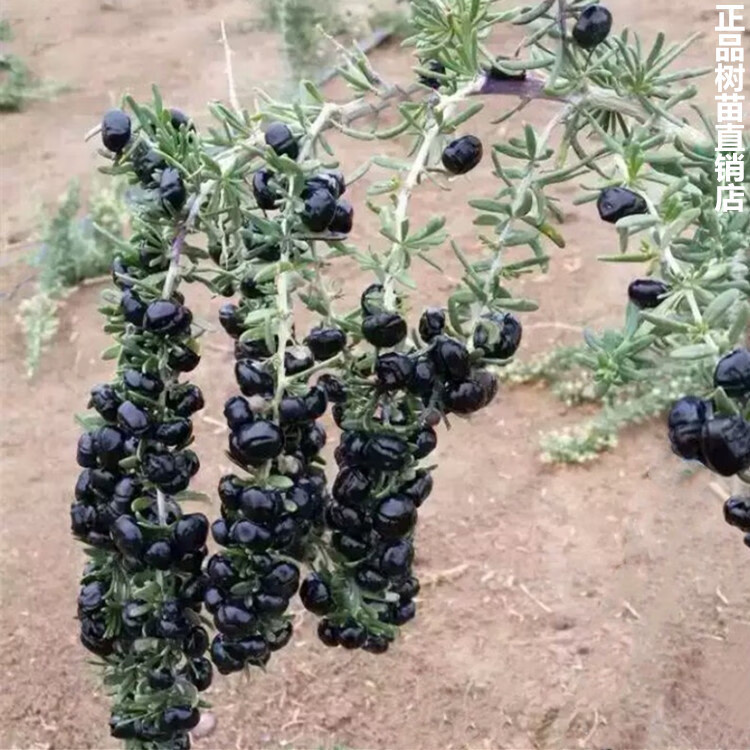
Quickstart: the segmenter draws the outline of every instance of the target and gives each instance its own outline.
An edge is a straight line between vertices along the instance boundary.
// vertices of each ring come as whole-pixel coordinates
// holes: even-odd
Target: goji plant
[[[536,302],[514,296],[508,283],[548,264],[547,246],[565,244],[556,225],[564,216],[553,186],[575,180],[620,238],[620,253],[607,259],[646,263],[650,275],[631,283],[625,331],[586,338],[601,391],[648,375],[648,367],[665,356],[717,367],[705,393],[679,400],[669,417],[670,438],[677,453],[723,474],[743,476],[750,465],[750,353],[738,346],[748,327],[748,215],[715,211],[714,129],[704,116],[696,129],[675,112],[696,93],[685,81],[703,71],[667,71],[689,42],[667,47],[661,34],[649,50],[631,33],[612,34],[613,15],[602,5],[546,0],[536,6],[498,12],[490,0],[411,0],[414,48],[423,96],[397,105],[398,120],[384,129],[358,129],[354,121],[394,94],[361,53],[346,53],[340,71],[356,93],[352,102],[331,103],[309,82],[298,101],[277,101],[260,92],[256,112],[213,103],[214,126],[200,132],[185,113],[165,107],[157,90],[149,105],[124,97],[124,108],[106,112],[100,127],[109,173],[126,175],[143,188],[102,309],[115,342],[104,354],[118,364],[114,381],[94,387],[77,454],[82,467],[71,512],[73,529],[90,556],[78,602],[82,643],[101,659],[113,700],[111,732],[133,748],[187,748],[214,666],[223,674],[263,665],[293,637],[288,605],[295,593],[319,620],[318,635],[325,645],[385,653],[414,613],[419,584],[412,567],[418,510],[433,491],[433,451],[441,424],[484,408],[496,394],[498,369],[515,355],[523,330],[516,314],[536,309]],[[182,377],[199,365],[199,340],[206,330],[187,308],[183,283],[203,283],[219,296],[237,297],[219,308],[218,321],[234,342],[236,393],[223,406],[229,432],[227,455],[237,468],[219,482],[220,516],[214,519],[181,509],[199,462],[192,446],[191,416],[205,404],[202,392]],[[460,176],[489,160],[500,185],[494,195],[470,200],[480,231],[471,254],[450,239],[445,215],[418,225],[408,217],[411,194],[425,181],[463,189]],[[413,265],[447,242],[463,267],[463,277],[449,297],[418,313],[409,309]],[[487,97],[500,95],[506,121],[539,97],[560,102],[552,119],[540,130],[527,123],[509,140],[485,146],[468,128]],[[327,132],[370,141],[400,138],[411,142],[408,159],[374,156],[349,176],[340,172]],[[372,276],[354,309],[347,309],[327,271],[345,258]],[[359,211],[365,208],[378,216],[379,236],[364,250],[347,240]],[[373,166],[391,173],[370,186],[366,205],[355,210],[346,197],[348,186]],[[524,31],[515,49],[490,50],[491,33],[503,23]],[[727,519],[750,533],[750,500],[739,495],[727,503]],[[334,469],[320,455],[328,437],[320,421],[329,408],[336,426]],[[295,320],[301,306],[316,319],[307,331]],[[220,551],[206,560],[209,529]],[[639,251],[628,253],[628,239],[640,235]]]

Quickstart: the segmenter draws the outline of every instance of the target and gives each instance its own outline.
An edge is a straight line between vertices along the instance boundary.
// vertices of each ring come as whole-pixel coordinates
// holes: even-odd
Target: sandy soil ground
[[[425,581],[418,618],[398,645],[384,657],[329,651],[316,641],[310,620],[299,611],[300,628],[293,644],[274,658],[266,675],[221,679],[210,691],[219,725],[199,746],[209,748],[346,747],[403,750],[533,748],[750,748],[747,706],[750,689],[750,591],[747,584],[747,552],[724,522],[707,473],[688,475],[668,451],[660,423],[628,433],[618,450],[590,466],[554,470],[537,462],[536,433],[572,418],[561,405],[539,389],[519,388],[503,392],[490,409],[441,438],[435,491],[420,519],[418,570]],[[66,306],[60,335],[32,383],[23,379],[23,341],[12,319],[17,298],[0,302],[2,411],[2,595],[0,653],[0,748],[115,748],[106,731],[107,701],[77,639],[75,599],[83,555],[69,535],[67,510],[75,477],[73,412],[82,408],[90,385],[108,379],[110,366],[97,358],[106,343],[95,308],[100,287],[75,292]],[[2,291],[29,272],[21,264],[41,205],[53,202],[71,177],[90,178],[99,159],[81,137],[123,90],[147,97],[151,82],[159,83],[167,100],[205,121],[205,101],[226,96],[218,21],[225,18],[232,36],[239,93],[245,99],[280,66],[274,37],[237,29],[254,12],[247,0],[115,0],[6,0],[4,6],[18,38],[14,45],[39,74],[72,85],[74,91],[0,119],[2,182]],[[586,205],[568,212],[568,249],[556,252],[549,276],[522,284],[524,293],[542,300],[542,310],[526,318],[525,351],[537,351],[577,336],[548,323],[597,326],[620,319],[629,269],[595,264],[593,257],[615,241]],[[685,65],[713,64],[713,14],[704,1],[611,0],[617,23],[630,22],[650,37],[662,27],[675,39],[701,28],[710,34],[689,53]],[[203,416],[216,419],[233,386],[227,341],[219,333],[211,337],[195,379],[210,397]],[[212,493],[225,462],[215,425],[198,418],[199,488]],[[446,250],[439,253],[446,274],[423,270],[420,303],[442,300],[457,274]],[[397,47],[378,51],[374,63],[389,79],[408,79],[410,58]],[[490,195],[495,188],[487,163],[456,185],[455,198]],[[426,185],[414,200],[416,217],[444,210],[445,197]],[[471,213],[451,212],[451,230],[467,248],[473,247]],[[368,155],[359,142],[337,142],[344,166],[351,170]],[[191,288],[191,307],[209,319],[218,302]],[[355,241],[375,237],[373,221],[361,211]],[[499,136],[488,115],[475,130],[484,139]],[[552,109],[547,104],[530,110],[529,120],[543,124]],[[355,202],[364,198],[364,183],[352,189]],[[713,99],[708,80],[703,100]]]

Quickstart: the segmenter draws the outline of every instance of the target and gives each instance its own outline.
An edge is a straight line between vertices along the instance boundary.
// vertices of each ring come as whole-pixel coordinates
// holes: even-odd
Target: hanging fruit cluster
[[[199,693],[211,685],[212,665],[205,656],[209,639],[200,619],[205,582],[202,571],[209,525],[202,513],[183,514],[179,501],[199,467],[198,456],[188,447],[192,441],[192,415],[204,406],[199,387],[179,380],[180,374],[194,369],[199,361],[192,315],[175,283],[156,283],[168,270],[177,217],[187,197],[180,175],[163,168],[158,185],[143,179],[151,193],[147,211],[135,219],[129,246],[113,264],[114,291],[106,296],[107,330],[114,336],[117,370],[114,382],[97,385],[91,391],[89,406],[94,412],[82,420],[87,429],[78,442],[77,461],[81,468],[71,509],[72,534],[89,546],[91,559],[84,571],[78,605],[82,644],[107,663],[105,677],[117,688],[111,720],[112,736],[175,748],[189,748],[188,731],[199,722]],[[106,113],[102,125],[102,141],[114,154],[125,150],[131,139],[130,117],[119,109]],[[175,111],[164,125],[176,138],[187,133],[187,119]]]

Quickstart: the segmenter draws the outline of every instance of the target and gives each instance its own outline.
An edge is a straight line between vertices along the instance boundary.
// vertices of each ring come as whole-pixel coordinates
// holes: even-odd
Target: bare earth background
[[[273,659],[267,674],[219,679],[207,696],[216,703],[217,731],[197,747],[226,748],[332,747],[434,750],[441,748],[749,748],[750,612],[746,548],[724,523],[706,472],[689,476],[668,450],[660,423],[627,434],[617,451],[586,468],[551,469],[536,459],[536,433],[564,423],[573,416],[541,390],[523,388],[503,391],[490,408],[467,423],[458,420],[437,451],[436,490],[421,515],[418,569],[425,582],[418,617],[395,648],[382,657],[327,650],[315,639],[311,620],[298,611],[300,626],[293,644]],[[106,343],[95,308],[100,285],[75,292],[64,311],[61,333],[33,383],[23,379],[21,336],[11,320],[16,300],[0,302],[2,411],[2,637],[0,641],[0,748],[115,748],[106,731],[107,701],[77,639],[75,599],[83,555],[68,533],[68,509],[76,472],[74,411],[82,409],[91,385],[109,378],[110,366],[97,358]],[[117,0],[5,0],[6,13],[16,34],[13,50],[27,58],[37,74],[72,85],[75,91],[0,119],[3,260],[0,286],[5,292],[28,272],[20,263],[41,205],[55,201],[70,177],[90,178],[100,160],[83,135],[124,90],[147,98],[151,82],[160,84],[166,100],[206,122],[205,101],[227,96],[218,22],[228,21],[240,96],[249,103],[253,86],[266,85],[282,73],[275,38],[258,32],[240,33],[238,24],[255,13],[248,0]],[[548,323],[598,326],[621,319],[629,268],[597,264],[593,256],[615,248],[614,232],[599,223],[591,204],[568,211],[568,249],[555,252],[551,273],[541,281],[525,281],[523,293],[542,300],[542,311],[525,318],[524,355],[578,336]],[[674,40],[700,28],[709,34],[688,55],[684,66],[713,64],[713,5],[695,0],[610,0],[617,26],[629,22],[650,38],[661,28]],[[205,416],[219,419],[223,400],[234,390],[227,339],[211,335],[195,379],[208,394]],[[417,221],[469,197],[490,195],[495,188],[487,163],[457,183],[451,199],[424,185],[413,202]],[[196,422],[202,465],[197,488],[212,493],[222,472],[224,436],[199,416]],[[418,304],[442,301],[457,273],[445,249],[436,253],[447,274],[420,269],[424,284]],[[411,63],[408,53],[394,47],[377,52],[374,64],[387,78],[407,80]],[[467,249],[473,249],[471,213],[448,210],[451,229]],[[367,146],[341,140],[336,144],[344,166],[351,171],[368,156]],[[192,287],[189,302],[198,315],[211,320],[218,303]],[[376,237],[372,219],[361,211],[353,239],[363,242]],[[531,121],[544,124],[552,109],[547,104],[526,110]],[[474,130],[484,139],[500,137],[488,116]],[[702,99],[712,101],[711,80],[705,80]],[[490,115],[505,106],[498,98],[486,107]],[[347,278],[348,289],[355,291],[366,281]],[[350,191],[361,206],[365,185]]]

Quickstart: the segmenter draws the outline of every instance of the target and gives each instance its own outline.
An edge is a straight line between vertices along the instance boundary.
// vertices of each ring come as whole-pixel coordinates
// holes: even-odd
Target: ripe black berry
[[[90,393],[89,407],[93,407],[103,418],[113,423],[117,417],[117,411],[120,403],[120,399],[112,386],[108,384],[102,384],[94,387]]]
[[[482,316],[473,333],[473,344],[475,348],[483,350],[485,357],[493,359],[506,359],[514,355],[521,341],[522,335],[522,326],[519,320],[511,313],[490,312]]]
[[[305,199],[304,206],[301,216],[303,222],[312,232],[323,232],[331,223],[335,215],[337,205],[336,200],[328,190],[316,190]]]
[[[246,359],[237,360],[235,367],[235,376],[240,389],[245,396],[261,396],[267,398],[273,397],[274,391],[274,382],[273,377],[259,366]]]
[[[299,154],[299,145],[288,126],[279,122],[273,122],[268,127],[265,133],[265,141],[274,151],[278,156],[287,155],[291,160],[296,160]]]
[[[255,487],[247,487],[242,492],[239,499],[239,506],[246,518],[259,523],[266,523],[273,520],[279,514],[281,507],[281,499],[276,491],[263,489]]]
[[[384,636],[369,634],[361,648],[365,651],[374,654],[381,654],[386,652],[389,647],[389,641]]]
[[[714,373],[714,386],[723,388],[729,397],[741,399],[750,394],[750,350],[743,348],[737,348],[721,357],[716,366]]]
[[[354,210],[350,202],[344,199],[337,201],[334,213],[333,218],[328,226],[328,231],[339,234],[347,234],[352,231]]]
[[[95,447],[99,460],[104,467],[110,469],[117,469],[120,460],[124,458],[126,454],[125,442],[126,436],[119,428],[107,425],[100,428],[94,433],[94,441]]]
[[[701,435],[704,423],[711,418],[713,410],[710,403],[694,396],[685,396],[674,403],[668,416],[669,437],[672,449],[676,454],[685,459],[691,460],[695,459],[702,460]]]
[[[363,292],[360,297],[360,304],[362,312],[365,317],[377,314],[383,311],[384,306],[383,302],[384,288],[380,283],[372,283]]]
[[[592,49],[602,43],[609,35],[612,25],[612,16],[609,10],[600,4],[592,4],[583,9],[573,28],[572,35],[577,45],[584,49]]]
[[[276,189],[271,186],[270,180],[274,178],[274,173],[265,168],[260,168],[253,176],[252,184],[254,197],[259,208],[263,210],[272,210],[276,208],[281,197]]]
[[[337,404],[343,403],[346,399],[346,389],[341,380],[329,373],[325,373],[319,377],[317,383],[325,392],[329,402]]]
[[[373,522],[375,530],[385,538],[391,539],[404,536],[410,532],[416,523],[417,511],[412,501],[403,496],[394,496],[385,499],[379,504]]]
[[[149,671],[148,678],[149,687],[153,690],[167,690],[173,686],[175,679],[174,673],[169,668],[159,668]]]
[[[333,497],[339,502],[345,505],[356,505],[366,500],[369,495],[371,488],[371,482],[365,473],[359,468],[352,466],[346,466],[341,469],[336,477],[332,490]]]
[[[168,541],[164,540],[157,540],[147,547],[144,553],[144,561],[151,567],[161,570],[167,570],[171,566],[173,558],[172,548]]]
[[[167,404],[174,412],[177,416],[187,418],[204,407],[204,401],[202,393],[199,387],[192,384],[189,384],[176,392],[170,393],[167,397]]]
[[[175,550],[182,555],[199,550],[204,546],[208,535],[209,524],[206,516],[201,513],[194,513],[183,516],[175,525],[173,529],[173,542]]]
[[[422,504],[431,493],[433,486],[433,480],[431,474],[423,470],[418,470],[414,479],[401,486],[398,493],[408,498],[418,507]]]
[[[120,109],[110,109],[104,115],[101,126],[101,135],[103,146],[114,153],[118,153],[125,148],[130,140],[131,134],[131,120],[128,114]]]
[[[346,649],[357,649],[363,646],[367,637],[367,633],[361,625],[352,620],[347,622],[340,629],[338,633],[338,641],[341,646]]]
[[[220,673],[224,675],[239,671],[244,667],[242,660],[236,659],[228,653],[223,636],[216,636],[211,643],[211,658]]]
[[[219,321],[222,327],[228,334],[234,338],[238,338],[244,331],[244,325],[238,314],[238,309],[236,305],[232,303],[225,303],[220,307],[219,314]]]
[[[188,309],[177,303],[167,300],[157,300],[148,305],[144,319],[144,329],[152,333],[164,336],[171,336],[178,335],[188,330],[192,321],[192,315]]]
[[[195,130],[195,126],[191,118],[185,113],[177,108],[169,108],[170,120],[171,125],[176,131],[183,127],[190,130]]]
[[[394,347],[407,336],[407,323],[398,313],[386,312],[380,312],[365,317],[362,324],[362,334],[369,343],[376,347]]]
[[[601,219],[606,222],[615,224],[619,219],[629,216],[648,213],[648,207],[643,197],[626,188],[618,187],[610,187],[602,190],[597,201],[597,208]]]
[[[287,562],[280,562],[273,567],[260,581],[261,588],[264,592],[289,599],[295,594],[299,585],[299,570],[297,566]]]
[[[153,433],[154,439],[168,446],[182,446],[189,440],[192,435],[192,422],[186,418],[178,418],[157,425]]]
[[[406,461],[409,455],[408,444],[401,438],[394,435],[378,435],[372,437],[368,440],[364,450],[364,458],[368,466],[374,469],[385,471],[394,471],[400,469]]]
[[[441,80],[435,77],[420,75],[418,79],[420,83],[433,89],[438,90],[441,84]],[[445,74],[446,70],[443,64],[436,60],[429,60],[425,67],[434,73]]]
[[[325,413],[328,403],[328,399],[325,390],[321,387],[316,385],[310,388],[303,398],[310,420],[318,419]]]
[[[432,361],[437,372],[447,379],[453,381],[462,381],[469,375],[471,368],[468,350],[461,342],[442,335],[435,339],[430,353]]]
[[[724,517],[727,523],[738,528],[744,532],[750,532],[750,498],[746,497],[731,497],[725,502],[724,509]]]
[[[168,206],[175,211],[179,211],[185,203],[186,197],[186,189],[179,171],[175,168],[171,167],[167,167],[162,171],[158,190],[160,199],[163,205]]]
[[[442,154],[442,162],[446,170],[452,174],[458,175],[467,173],[477,166],[482,159],[483,149],[481,141],[476,137],[472,135],[467,135],[454,140],[447,145]]]
[[[170,732],[193,729],[198,723],[200,719],[199,709],[187,706],[171,706],[163,711],[160,721],[160,726],[164,729]]]
[[[391,621],[394,625],[401,626],[413,619],[416,613],[416,604],[412,601],[407,601],[396,606],[391,615]]]
[[[731,476],[750,467],[750,424],[740,416],[720,416],[705,422],[702,429],[700,446],[703,458],[708,467],[722,476]]]
[[[421,356],[416,360],[411,380],[409,384],[409,389],[414,393],[428,398],[434,389],[436,374],[435,367],[431,359],[425,356]]]
[[[302,582],[299,593],[303,606],[308,610],[319,616],[327,614],[333,608],[333,601],[330,589],[326,584],[315,572],[308,574]]]
[[[410,541],[405,539],[400,539],[386,546],[380,559],[379,567],[381,572],[389,578],[399,578],[408,574],[411,566],[414,554],[413,547]]]
[[[230,430],[234,430],[243,425],[253,421],[254,418],[253,413],[246,399],[241,396],[232,396],[225,403],[223,412]]]
[[[197,626],[192,629],[182,645],[183,651],[187,657],[198,657],[203,655],[207,649],[209,644],[208,633],[203,627]]]
[[[319,638],[324,645],[331,647],[335,647],[339,645],[339,627],[324,618],[318,625],[317,633]]]
[[[118,518],[112,526],[111,533],[112,539],[117,548],[123,555],[136,558],[140,556],[143,546],[143,535],[135,518],[131,516],[123,515]]]
[[[151,423],[147,412],[137,406],[129,400],[122,403],[118,409],[117,421],[119,426],[128,434],[140,436],[146,434],[151,428]]]
[[[437,446],[437,435],[434,429],[430,426],[425,425],[418,432],[415,440],[416,448],[413,455],[417,459],[423,458],[430,454]]]
[[[648,309],[657,307],[660,303],[662,299],[668,292],[669,288],[665,282],[657,279],[644,278],[642,279],[636,279],[629,284],[628,289],[628,298],[634,305],[640,309]]]
[[[428,343],[443,332],[445,325],[445,312],[440,308],[433,307],[425,310],[420,317],[418,330],[420,336],[425,343]]]
[[[477,381],[473,379],[458,383],[449,384],[446,388],[443,394],[443,401],[446,408],[447,409],[458,414],[465,415],[472,413],[483,407],[486,403],[486,395],[485,391]]]
[[[164,384],[160,377],[130,368],[123,371],[123,382],[128,390],[132,390],[155,399],[164,390]]]
[[[191,659],[188,663],[188,677],[198,691],[204,691],[211,685],[213,674],[212,664],[209,660],[203,657]]]
[[[337,532],[333,534],[332,541],[333,545],[347,560],[352,561],[360,560],[368,555],[369,551],[369,545],[362,540],[347,534],[341,534]]]
[[[358,569],[355,575],[355,579],[358,586],[363,590],[374,593],[381,591],[387,584],[386,578],[377,571],[372,568],[366,566]]]
[[[335,327],[327,327],[319,326],[313,328],[305,339],[304,342],[311,351],[313,356],[316,361],[324,361],[333,357],[344,349],[346,342],[346,335],[343,330]]]
[[[106,586],[100,581],[94,581],[82,587],[79,593],[78,600],[78,608],[79,614],[84,613],[91,614],[103,608],[106,591]]]
[[[392,391],[406,388],[412,378],[414,367],[414,363],[407,355],[397,352],[388,352],[377,357],[374,369],[378,382],[379,387],[387,391]]]
[[[243,607],[236,604],[223,604],[218,609],[215,616],[215,623],[217,630],[230,637],[240,637],[251,634],[256,624],[257,619],[253,613]]]
[[[140,328],[143,324],[143,320],[147,306],[140,298],[135,291],[126,288],[122,293],[120,302],[120,306],[125,320],[130,323]]]
[[[229,532],[232,543],[257,551],[263,551],[267,549],[273,540],[271,534],[265,527],[251,521],[245,520],[235,522]]]
[[[76,458],[78,465],[84,468],[96,468],[98,465],[93,435],[90,433],[83,433],[79,438],[77,449]]]

